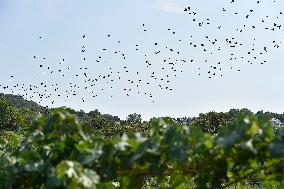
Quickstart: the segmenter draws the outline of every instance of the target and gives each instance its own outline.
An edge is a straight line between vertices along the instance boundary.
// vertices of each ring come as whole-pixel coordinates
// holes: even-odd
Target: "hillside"
[[[20,96],[19,95],[7,94],[0,93],[0,98],[2,98],[6,100],[8,102],[13,106],[19,109],[28,109],[33,111],[44,112],[48,109],[40,105],[35,102],[27,100]]]

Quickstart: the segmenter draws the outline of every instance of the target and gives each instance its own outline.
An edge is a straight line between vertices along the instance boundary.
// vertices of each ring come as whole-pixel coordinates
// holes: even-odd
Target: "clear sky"
[[[230,0],[142,0],[86,0],[82,1],[68,0],[0,0],[0,92],[7,93],[20,94],[45,106],[67,106],[77,110],[82,109],[86,111],[97,109],[103,113],[109,113],[124,118],[130,113],[140,113],[144,119],[156,116],[170,116],[174,117],[195,116],[200,112],[217,111],[227,111],[231,108],[248,108],[254,111],[265,110],[282,113],[284,105],[284,59],[284,15],[284,1],[262,0],[258,4],[256,0],[236,0],[232,4]],[[185,7],[190,7],[190,11],[184,11]],[[40,94],[44,99],[40,102]]]

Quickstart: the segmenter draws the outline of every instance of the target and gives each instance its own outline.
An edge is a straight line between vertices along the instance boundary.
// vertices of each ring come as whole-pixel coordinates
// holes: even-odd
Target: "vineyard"
[[[283,72],[284,46],[284,0],[222,0],[212,1],[190,0],[135,0],[86,1],[52,0],[41,1],[29,0],[18,0],[10,1],[0,0],[0,60],[1,64],[0,85],[0,189],[284,189],[284,88],[279,84],[284,82]]]
[[[271,125],[268,116],[244,115],[230,121],[215,132],[205,132],[203,128],[195,124],[188,125],[179,123],[170,118],[153,118],[149,122],[139,124],[134,121],[120,126],[108,125],[103,128],[94,122],[106,124],[97,118],[92,121],[93,125],[83,120],[67,109],[50,110],[46,115],[39,115],[18,109],[1,100],[1,131],[0,146],[1,150],[0,159],[0,188],[201,188],[284,188],[284,133],[282,129]]]

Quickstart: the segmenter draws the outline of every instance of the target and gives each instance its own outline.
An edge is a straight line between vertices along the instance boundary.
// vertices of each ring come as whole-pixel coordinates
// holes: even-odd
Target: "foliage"
[[[146,135],[148,135],[150,130],[150,124],[148,123],[142,123],[140,124],[131,125],[125,124],[118,124],[110,125],[107,127],[102,127],[94,129],[94,133],[104,137],[105,138],[121,137],[126,132],[130,134],[130,133],[134,134],[135,133],[140,132]]]
[[[269,116],[270,118],[274,118],[279,119],[283,124],[284,122],[284,113],[281,114],[270,112],[259,111],[255,114],[260,117],[263,116]]]
[[[127,117],[126,122],[128,124],[138,124],[142,122],[142,120],[141,115],[136,113],[132,113],[131,115],[130,113]]]
[[[21,141],[23,137],[19,135],[12,131],[1,131],[0,140],[0,169],[4,169],[6,167],[10,164],[10,160],[11,154],[14,150],[16,150]]]
[[[228,113],[227,111],[228,116],[234,118],[241,116],[253,115],[253,112],[250,110],[246,108],[241,108],[243,109],[230,109]]]
[[[29,101],[24,99],[20,96],[19,95],[5,94],[0,93],[0,98],[6,101],[12,106],[18,109],[32,110],[30,111],[45,113],[47,110],[47,108],[43,107],[36,103],[32,101]]]
[[[218,133],[222,126],[224,126],[232,122],[233,120],[233,116],[229,116],[228,114],[221,112],[220,113],[214,112],[213,111],[206,114],[199,114],[199,117],[194,119],[193,120],[192,126],[198,127],[202,129],[203,132],[214,134],[214,133]]]
[[[15,108],[11,106],[10,105],[8,102],[1,98],[0,99],[0,130],[16,130],[18,126],[20,126],[22,122],[23,124],[23,119],[20,118],[22,118]]]
[[[125,134],[120,138],[105,139],[93,134],[87,126],[79,123],[75,117],[68,112],[60,111],[51,112],[50,117],[40,117],[34,122],[29,135],[9,150],[11,157],[6,165],[0,168],[0,188],[144,188],[227,188],[233,186],[244,186],[250,178],[254,178],[259,185],[278,188],[284,187],[284,140],[284,132],[281,130],[279,135],[275,135],[272,128],[267,119],[254,117],[243,117],[222,128],[218,134],[203,133],[198,127],[181,126],[169,118],[152,120],[148,137],[141,133]]]
[[[153,118],[150,122],[142,121],[140,114],[130,114],[125,121],[108,114],[102,114],[97,110],[86,113],[82,110],[78,112],[64,107],[51,110],[47,109],[43,112],[36,108],[26,108],[25,105],[28,101],[21,102],[21,97],[14,98],[14,102],[0,97],[0,188],[156,188],[242,188],[246,186],[265,188],[283,188],[284,166],[284,135],[283,128],[270,125],[269,120],[273,117],[281,120],[283,115],[269,112],[260,111],[255,115],[248,109],[232,109],[228,112],[210,112],[191,119],[187,117],[174,119],[167,117],[157,119]]]

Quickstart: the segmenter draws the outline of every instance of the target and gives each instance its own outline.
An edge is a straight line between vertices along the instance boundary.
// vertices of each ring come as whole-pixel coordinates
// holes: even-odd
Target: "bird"
[[[2,90],[9,90],[14,93],[17,92],[21,95],[30,99],[49,99],[52,105],[56,104],[56,99],[66,97],[65,101],[73,99],[70,97],[78,97],[81,103],[89,103],[88,94],[91,99],[99,97],[107,97],[113,99],[114,95],[112,89],[120,89],[122,95],[128,98],[135,95],[142,96],[152,102],[157,102],[158,100],[150,90],[157,89],[165,92],[173,92],[175,84],[176,78],[182,77],[182,73],[187,72],[190,65],[196,66],[195,77],[205,77],[211,80],[218,77],[226,78],[226,72],[233,71],[237,73],[243,71],[242,66],[246,66],[247,70],[249,65],[257,63],[261,65],[270,63],[266,59],[272,48],[278,49],[282,45],[277,41],[270,41],[270,43],[263,43],[261,38],[257,39],[261,44],[258,49],[255,44],[256,39],[242,40],[243,36],[250,35],[250,32],[266,32],[273,37],[273,33],[282,30],[281,22],[280,18],[283,11],[278,12],[276,18],[263,12],[259,18],[255,18],[259,8],[258,6],[252,7],[246,7],[245,10],[232,10],[230,6],[218,7],[218,13],[225,17],[233,14],[234,29],[238,33],[230,32],[230,24],[219,22],[213,18],[201,15],[197,8],[192,6],[185,6],[182,11],[189,13],[184,15],[188,20],[188,25],[191,25],[195,31],[183,38],[179,29],[172,26],[167,26],[162,29],[167,37],[162,40],[152,37],[148,45],[144,44],[141,40],[128,41],[131,45],[123,47],[125,43],[124,39],[117,38],[113,31],[109,31],[103,34],[102,38],[106,39],[111,46],[103,43],[98,52],[91,52],[97,55],[95,60],[88,56],[88,46],[86,42],[86,35],[77,36],[77,38],[83,38],[79,47],[81,55],[80,62],[75,66],[69,63],[69,58],[61,58],[59,63],[50,62],[50,58],[39,54],[30,55],[38,75],[45,79],[31,83],[21,83],[13,73],[10,74],[11,86],[1,85]],[[151,34],[151,27],[146,27],[147,23],[139,23],[139,29],[137,32],[137,39],[141,34],[141,28],[146,34]],[[202,58],[198,59],[190,54],[191,51],[198,52]],[[108,60],[112,57],[116,57],[116,62],[111,64]],[[105,70],[96,69],[94,65],[100,66],[106,68]],[[234,0],[231,0],[226,3],[238,3]],[[212,31],[217,33],[210,33],[209,27],[213,27]],[[224,32],[229,34],[216,37]],[[263,1],[254,1],[259,5]],[[258,19],[259,23],[255,23],[254,19]],[[220,60],[220,52],[224,58]],[[135,57],[136,63],[133,62],[132,57]],[[180,48],[182,43],[185,48]],[[56,79],[51,81],[51,77]]]

